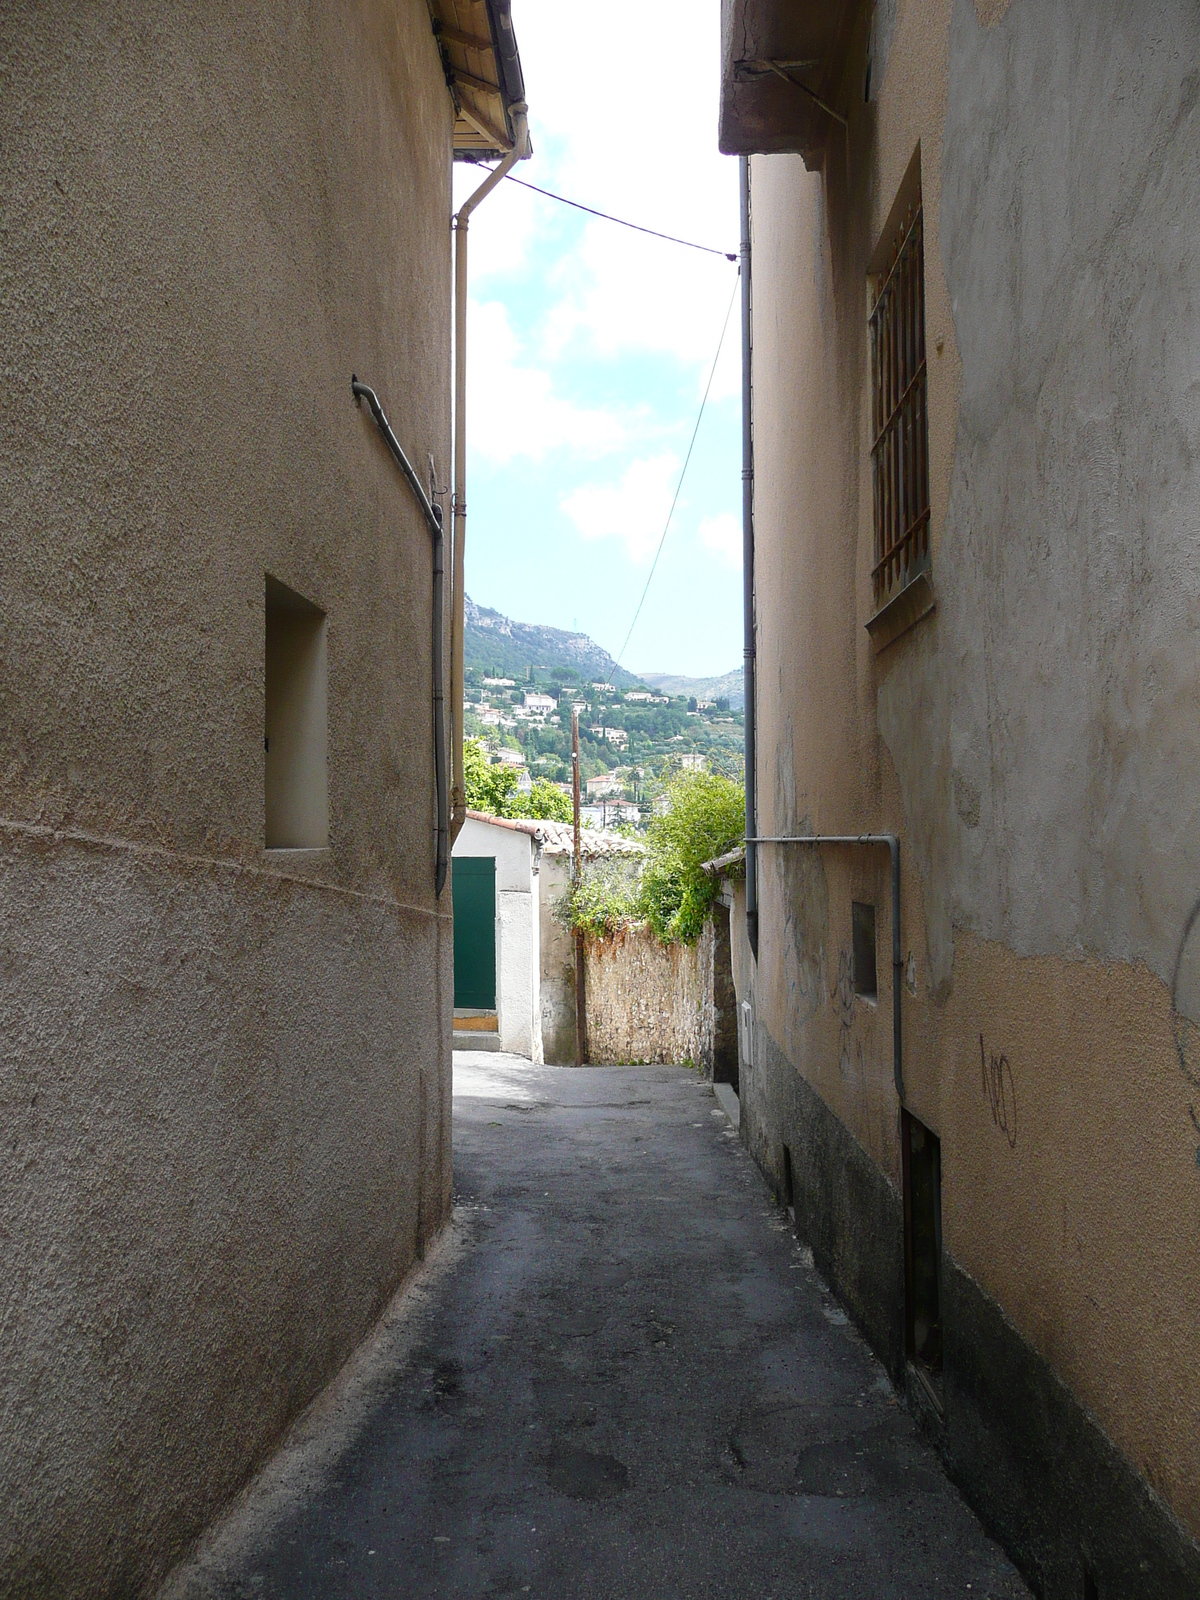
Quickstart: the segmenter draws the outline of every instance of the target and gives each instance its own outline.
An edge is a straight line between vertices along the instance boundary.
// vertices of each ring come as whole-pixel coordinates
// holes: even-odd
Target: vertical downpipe
[[[576,1034],[575,1066],[582,1067],[586,1049],[585,946],[583,932],[577,928],[574,933]],[[572,707],[572,788],[574,833],[573,842],[573,884],[578,887],[581,877],[581,804],[579,758],[579,709],[577,705]]]
[[[748,941],[756,961],[758,956],[757,815],[756,776],[756,659],[753,411],[750,157],[740,157],[740,196],[741,230],[739,268],[741,279],[742,411],[743,622],[744,630],[744,745],[746,830],[746,917]]]

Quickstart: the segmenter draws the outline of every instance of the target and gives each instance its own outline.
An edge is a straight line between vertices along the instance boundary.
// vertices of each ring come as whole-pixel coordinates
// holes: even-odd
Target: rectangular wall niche
[[[873,904],[852,901],[852,965],[854,990],[859,995],[873,1000],[877,998],[876,928],[875,908]]]
[[[319,608],[268,574],[265,580],[265,840],[266,849],[320,849],[328,846],[327,712],[327,618]]]
[[[940,1139],[906,1110],[902,1114],[906,1279],[907,1352],[910,1359],[940,1408],[942,1401],[942,1327],[941,1323],[942,1241]]]

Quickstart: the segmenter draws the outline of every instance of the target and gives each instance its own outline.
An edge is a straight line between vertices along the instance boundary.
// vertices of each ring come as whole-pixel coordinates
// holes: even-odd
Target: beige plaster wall
[[[896,830],[904,839],[905,1073],[910,1108],[942,1137],[945,1245],[1046,1357],[1193,1533],[1200,1533],[1200,1326],[1194,1258],[1200,1223],[1200,1054],[1195,1045],[1194,860],[1196,455],[1190,309],[1200,288],[1185,240],[1196,211],[1195,11],[1169,2],[1128,17],[1118,39],[1088,7],[899,2],[882,79],[865,105],[858,56],[847,71],[850,131],[813,175],[794,157],[753,160],[761,832]],[[886,853],[763,848],[759,956],[753,987],[758,1019],[898,1187],[898,1106],[892,1087]],[[877,657],[866,634],[871,550],[865,271],[898,185],[919,146],[924,194],[933,566],[938,610]],[[878,1008],[854,997],[847,982],[852,898],[875,899],[881,944]]]
[[[368,1326],[449,1206],[450,910],[435,903],[430,697],[431,567],[428,534],[349,384],[352,370],[375,385],[412,459],[448,464],[450,107],[423,0],[282,6],[19,3],[0,10],[0,586],[0,902],[5,909],[0,986],[0,1097],[7,1131],[0,1194],[4,1279],[0,1340],[0,1587],[11,1594],[128,1594],[144,1590],[269,1450],[290,1416],[323,1384]],[[276,857],[264,853],[264,575],[271,573],[327,615],[329,850]]]

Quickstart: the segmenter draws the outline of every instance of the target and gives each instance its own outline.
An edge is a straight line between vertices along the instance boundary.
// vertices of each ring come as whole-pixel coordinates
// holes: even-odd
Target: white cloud
[[[626,439],[633,421],[612,411],[579,406],[555,393],[552,373],[521,361],[521,348],[504,305],[493,301],[470,304],[468,327],[468,437],[471,451],[497,463],[520,457],[541,460],[551,451],[565,449],[592,459],[618,448]]]
[[[703,256],[690,257],[671,245],[614,230],[599,222],[588,225],[580,245],[556,273],[564,292],[547,314],[543,350],[548,359],[561,359],[577,352],[612,358],[639,352],[666,354],[695,365],[697,388],[702,388],[712,364],[726,311],[735,292],[736,270],[726,262]],[[723,359],[713,386],[714,399],[737,391],[741,380],[737,360]],[[723,349],[724,356],[736,355],[738,344],[737,312],[734,308]]]
[[[740,566],[742,559],[742,529],[739,521],[732,513],[724,512],[715,516],[702,519],[697,530],[700,543],[707,549],[724,557],[731,565]]]
[[[719,83],[719,0],[609,0],[603,10],[551,0],[515,0],[514,20],[521,51],[536,154],[515,176],[644,226],[723,250],[737,250],[737,160],[719,155],[715,141]],[[582,216],[506,182],[481,206],[471,223],[471,282],[518,274],[538,259],[559,258],[545,315],[544,360],[594,353],[610,360],[629,353],[668,354],[695,366],[698,386],[707,376],[736,270],[729,262],[593,219],[572,248],[562,244]],[[737,360],[723,360],[712,390],[715,398],[738,392]],[[481,168],[461,167],[456,171],[456,201],[482,180]],[[726,355],[737,347],[736,313]]]
[[[619,483],[584,485],[561,499],[561,508],[573,521],[583,538],[590,540],[612,538],[623,542],[632,561],[644,564],[652,558],[661,537],[678,477],[679,461],[673,454],[662,455],[635,461],[626,470]]]

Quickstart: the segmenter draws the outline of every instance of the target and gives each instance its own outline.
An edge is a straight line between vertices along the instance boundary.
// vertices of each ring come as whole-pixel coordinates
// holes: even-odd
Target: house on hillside
[[[361,378],[423,485],[448,481],[451,449],[451,160],[522,147],[524,107],[507,0],[265,0],[250,7],[119,0],[105,5],[8,4],[0,8],[4,404],[0,409],[4,640],[0,663],[0,887],[6,953],[0,971],[0,1090],[4,1111],[0,1590],[7,1595],[104,1598],[149,1593],[349,1355],[446,1218],[450,1200],[450,894],[439,897],[438,798],[447,785],[435,738],[435,661],[450,624],[450,591],[435,605],[435,512],[402,475]]]
[[[1200,351],[1200,10],[1188,0],[1110,7],[1065,0],[935,0],[925,5],[723,0],[721,148],[742,154],[752,411],[746,481],[754,613],[746,710],[757,804],[734,932],[743,1027],[740,1130],[833,1283],[977,1509],[1046,1598],[1200,1595],[1200,1098],[1200,829],[1196,827],[1200,707],[1200,436],[1196,401]]]

